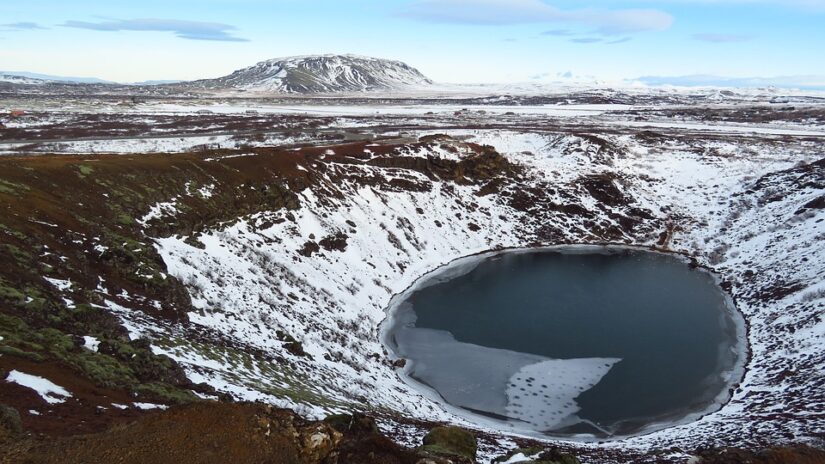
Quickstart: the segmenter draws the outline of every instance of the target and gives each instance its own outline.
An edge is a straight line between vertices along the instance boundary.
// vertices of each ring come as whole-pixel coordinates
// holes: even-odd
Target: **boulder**
[[[470,432],[462,428],[449,426],[434,427],[423,439],[423,446],[419,448],[419,451],[437,456],[457,456],[465,459],[469,462],[474,462],[477,451],[477,442],[475,436]]]
[[[12,434],[17,434],[22,433],[23,429],[21,419],[19,412],[15,409],[6,405],[0,404],[0,427],[2,427]]]

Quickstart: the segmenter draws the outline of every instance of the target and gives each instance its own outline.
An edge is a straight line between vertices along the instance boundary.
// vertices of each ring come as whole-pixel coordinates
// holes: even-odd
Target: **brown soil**
[[[239,463],[388,463],[415,463],[415,455],[381,436],[372,428],[338,431],[328,424],[302,420],[290,411],[253,404],[199,403],[195,405],[178,407],[168,411],[152,413],[133,423],[117,426],[103,433],[56,439],[23,438],[0,435],[0,445],[4,450],[0,463],[120,463],[124,464]]]
[[[755,452],[727,448],[708,450],[697,453],[701,458],[701,464],[820,464],[825,463],[825,451],[805,446],[790,446],[774,448]]]
[[[28,432],[39,435],[62,436],[103,431],[111,425],[132,420],[146,413],[130,405],[136,399],[125,392],[101,387],[78,375],[70,368],[58,362],[37,362],[10,356],[4,356],[0,370],[0,404],[13,405],[20,413],[23,428]],[[14,370],[45,378],[69,391],[73,395],[63,403],[48,404],[34,390],[1,380],[7,375],[3,370],[9,371]],[[129,407],[125,409],[114,407],[112,403]]]

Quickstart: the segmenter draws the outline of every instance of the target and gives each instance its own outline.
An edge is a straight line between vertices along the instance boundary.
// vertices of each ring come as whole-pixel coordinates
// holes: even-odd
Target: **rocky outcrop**
[[[433,455],[437,457],[444,457],[455,462],[466,462],[470,463],[475,462],[477,450],[477,444],[475,436],[469,431],[458,427],[448,426],[440,426],[432,429],[427,433],[423,439],[423,444],[418,450],[425,455]]]

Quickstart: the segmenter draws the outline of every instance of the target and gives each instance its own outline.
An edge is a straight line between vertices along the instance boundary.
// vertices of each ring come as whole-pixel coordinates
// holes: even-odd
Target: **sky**
[[[0,1],[0,70],[101,78],[114,81],[183,80],[217,77],[270,58],[295,55],[348,53],[404,60],[435,81],[449,83],[494,83],[593,78],[608,82],[645,77],[710,75],[731,78],[773,78],[825,82],[825,0],[421,0],[38,0]]]

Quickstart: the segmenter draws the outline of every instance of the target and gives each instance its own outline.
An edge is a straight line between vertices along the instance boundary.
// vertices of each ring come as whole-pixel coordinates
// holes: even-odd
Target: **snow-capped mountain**
[[[41,85],[46,83],[46,81],[36,78],[28,77],[2,72],[0,72],[0,83],[5,83],[23,85]]]
[[[350,55],[316,55],[273,59],[261,62],[251,67],[239,70],[223,78],[197,81],[190,84],[192,86],[211,89],[237,89],[287,93],[315,93],[360,92],[383,90],[394,90],[427,85],[433,83],[416,69],[400,61]]]
[[[18,81],[18,83],[33,85],[33,84],[54,83],[92,84],[117,84],[114,82],[92,77],[82,77],[62,76],[29,72],[7,71],[2,71],[0,74],[9,81]]]

